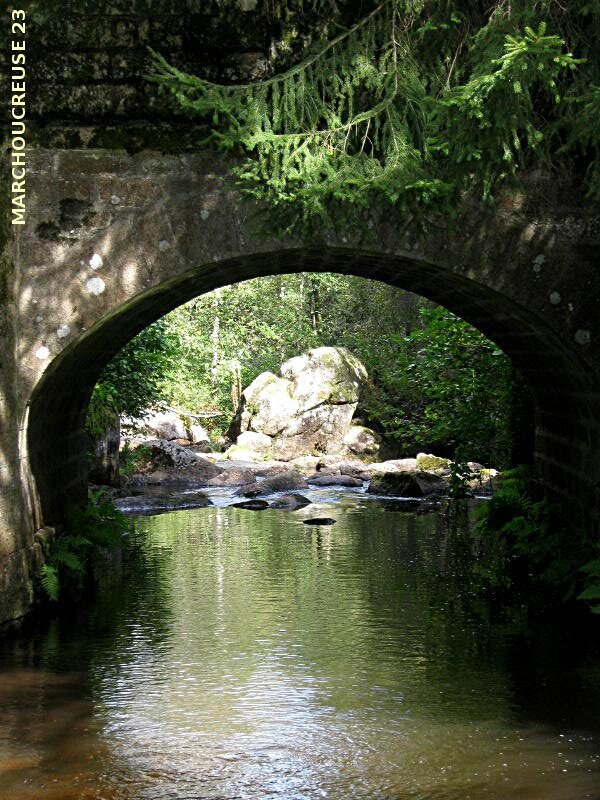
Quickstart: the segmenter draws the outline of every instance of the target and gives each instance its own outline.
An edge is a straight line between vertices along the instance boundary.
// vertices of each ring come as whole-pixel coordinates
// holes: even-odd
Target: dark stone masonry
[[[505,194],[495,213],[478,205],[466,205],[460,220],[448,228],[432,227],[426,236],[376,219],[343,237],[309,241],[265,239],[255,233],[262,210],[242,201],[229,184],[226,164],[211,151],[190,149],[198,129],[151,102],[152,90],[136,76],[145,46],[164,37],[170,51],[197,53],[198,41],[181,30],[181,14],[144,13],[145,3],[113,4],[88,24],[46,5],[52,27],[31,30],[31,135],[27,159],[27,225],[9,226],[7,156],[3,164],[0,243],[0,623],[23,616],[32,602],[31,576],[40,558],[39,538],[60,522],[66,498],[84,495],[87,482],[85,416],[89,396],[103,366],[131,337],[169,310],[201,293],[232,282],[264,275],[305,271],[338,271],[381,280],[439,302],[483,331],[509,355],[532,388],[536,407],[534,468],[546,492],[577,501],[596,527],[600,516],[600,270],[600,211],[585,203],[577,187],[561,186],[538,175],[530,176],[526,190]],[[250,21],[246,44],[236,50],[247,74],[270,50],[253,27],[251,11],[234,15],[239,29]],[[170,38],[163,31],[172,22]]]

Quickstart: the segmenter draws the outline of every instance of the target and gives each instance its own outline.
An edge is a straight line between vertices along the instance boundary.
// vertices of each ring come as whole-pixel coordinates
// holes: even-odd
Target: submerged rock
[[[331,475],[317,475],[306,479],[311,486],[330,486],[353,487],[362,487],[363,483],[361,479],[349,476],[350,475],[335,474]]]
[[[264,510],[269,508],[269,502],[262,500],[247,500],[232,504],[232,507],[247,510]]]
[[[138,495],[114,499],[115,506],[125,513],[132,515],[150,515],[170,511],[199,508],[204,508],[212,505],[211,501],[203,492],[193,492],[195,493],[183,496],[162,495]]]
[[[271,502],[270,507],[274,509],[289,511],[295,510],[306,507],[307,505],[312,504],[310,500],[302,495],[293,493],[291,494],[283,495]]]
[[[374,475],[370,483],[367,491],[372,494],[414,498],[421,497],[425,495],[414,474],[404,473],[387,473]]]
[[[440,500],[436,495],[432,495],[425,498],[411,498],[389,497],[384,500],[379,501],[378,505],[386,511],[397,513],[405,513],[424,514],[434,512],[439,510]]]
[[[300,474],[289,470],[288,472],[277,474],[267,478],[253,486],[249,488],[248,492],[244,492],[246,497],[251,492],[253,496],[259,496],[272,494],[283,491],[309,488],[305,478]]]

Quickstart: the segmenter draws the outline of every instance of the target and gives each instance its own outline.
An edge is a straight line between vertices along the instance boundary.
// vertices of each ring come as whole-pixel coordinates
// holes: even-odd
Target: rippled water
[[[97,600],[90,608],[37,633],[0,644],[0,797],[15,800],[130,800],[272,798],[299,800],[318,798],[378,800],[579,800],[600,798],[600,664],[572,651],[571,642],[550,631],[536,647],[475,615],[447,570],[438,517],[395,512],[354,494],[334,505],[310,506],[300,512],[255,512],[216,507],[138,518],[130,549],[107,572]],[[301,521],[312,516],[333,516],[337,525],[313,529]]]

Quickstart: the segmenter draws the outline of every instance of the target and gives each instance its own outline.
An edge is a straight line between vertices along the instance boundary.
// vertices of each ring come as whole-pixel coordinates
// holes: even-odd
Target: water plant
[[[99,553],[115,549],[121,545],[123,533],[129,530],[130,525],[127,519],[105,496],[102,490],[91,491],[86,505],[71,503],[66,508],[64,529],[51,544],[45,546],[45,561],[40,572],[40,585],[47,598],[55,602],[65,593],[70,593],[82,588],[90,571],[93,558]]]
[[[521,466],[505,472],[491,501],[480,505],[474,531],[478,547],[476,570],[482,585],[502,600],[513,604],[523,602],[538,609],[555,607],[560,603],[586,602],[593,613],[600,613],[600,561],[597,541],[588,529],[585,518],[565,505],[552,503],[547,498],[539,499],[534,478],[529,468]]]

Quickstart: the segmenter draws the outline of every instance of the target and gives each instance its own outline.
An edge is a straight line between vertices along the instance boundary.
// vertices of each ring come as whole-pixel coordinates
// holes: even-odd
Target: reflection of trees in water
[[[288,654],[302,652],[302,664],[319,663],[327,646],[337,655],[325,658],[336,687],[351,686],[356,675],[377,673],[380,679],[392,684],[402,674],[415,691],[428,675],[430,656],[451,661],[453,671],[482,657],[484,636],[475,641],[459,619],[460,606],[449,597],[450,587],[441,588],[438,574],[439,552],[438,520],[435,515],[418,516],[376,509],[374,505],[367,510],[347,509],[338,514],[338,524],[326,529],[309,529],[301,524],[301,518],[270,513],[253,514],[217,508],[202,510],[206,524],[199,524],[198,512],[166,515],[141,522],[149,530],[148,551],[162,553],[162,578],[168,585],[167,615],[177,630],[166,633],[172,657],[184,659],[192,641],[202,641],[202,651],[217,672],[226,663],[239,682],[247,681],[275,646]],[[300,663],[290,656],[286,669],[293,670]],[[506,695],[498,686],[492,706]],[[490,689],[483,669],[482,694]],[[452,621],[450,634],[446,631],[448,616]],[[237,659],[239,651],[248,655]]]
[[[218,786],[254,786],[258,797],[270,781],[300,780],[319,787],[350,772],[365,797],[382,775],[395,770],[405,785],[436,798],[442,766],[457,764],[452,788],[464,793],[463,776],[472,764],[492,764],[500,747],[520,753],[521,741],[510,727],[516,686],[526,718],[528,671],[509,665],[502,638],[480,619],[474,619],[459,572],[453,566],[453,544],[436,515],[414,515],[363,501],[362,506],[344,503],[335,506],[336,526],[312,529],[302,524],[303,513],[267,512],[253,513],[215,507],[136,519],[137,531],[119,566],[108,564],[95,605],[76,619],[54,625],[19,655],[22,665],[41,668],[33,681],[18,688],[22,670],[0,700],[13,705],[7,722],[11,740],[18,740],[25,716],[25,740],[49,770],[56,759],[65,782],[80,774],[89,782],[96,768],[120,779],[124,794],[114,784],[105,796],[130,798],[156,786],[180,791],[193,777]],[[555,743],[542,732],[532,751],[547,759]],[[267,772],[261,766],[265,749],[274,756]],[[97,760],[88,768],[83,755],[93,751]],[[65,673],[76,663],[82,674]],[[52,731],[53,708],[59,724]],[[501,769],[489,779],[502,781]],[[535,667],[543,675],[543,661]]]

